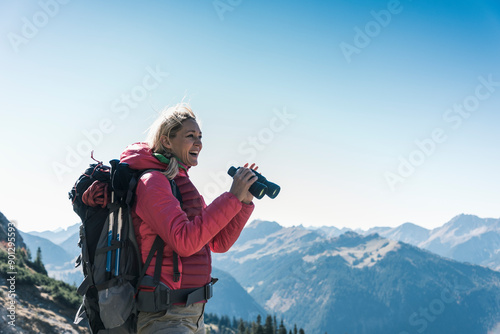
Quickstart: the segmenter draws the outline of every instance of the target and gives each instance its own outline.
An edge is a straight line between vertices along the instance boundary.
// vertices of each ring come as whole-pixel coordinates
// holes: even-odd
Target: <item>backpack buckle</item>
[[[205,286],[205,297],[207,301],[208,299],[212,298],[213,294],[213,285],[211,282]]]
[[[170,305],[170,289],[162,289],[160,288],[161,295],[160,297],[162,301],[161,305]]]

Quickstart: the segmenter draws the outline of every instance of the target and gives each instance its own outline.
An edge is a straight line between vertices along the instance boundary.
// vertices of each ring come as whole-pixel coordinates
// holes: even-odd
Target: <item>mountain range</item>
[[[27,232],[28,234],[46,239],[56,244],[61,244],[66,241],[72,237],[79,235],[80,223],[78,223],[65,228],[59,228],[52,231],[48,230],[40,232],[36,231],[31,231]]]
[[[472,215],[461,214],[455,217],[442,226],[431,230],[426,229],[411,223],[406,223],[395,228],[376,228],[368,230],[365,234],[375,233],[392,240],[396,240],[411,244],[448,258],[459,261],[482,265],[495,270],[500,270],[500,219],[492,218],[482,218]]]
[[[68,283],[78,285],[83,279],[83,275],[80,268],[75,268],[75,261],[81,251],[78,246],[79,232],[71,232],[74,227],[78,227],[80,223],[65,230],[60,230],[56,232],[51,231],[39,232],[35,233],[31,232],[27,233],[20,231],[21,235],[25,241],[32,255],[36,254],[38,247],[40,247],[42,254],[42,260],[50,276]],[[52,240],[45,237],[55,238]]]
[[[310,227],[305,227],[310,230],[316,231],[326,237],[331,238],[335,238],[348,231],[352,231],[364,235],[368,235],[376,233],[383,237],[393,240],[404,242],[432,252],[445,257],[459,261],[485,266],[495,270],[500,270],[500,219],[494,218],[481,218],[474,215],[461,214],[453,218],[448,222],[441,226],[433,229],[427,229],[408,222],[396,227],[374,227],[367,230],[356,229],[354,230],[346,228],[340,229],[332,226]]]
[[[259,314],[271,313],[283,318],[288,325],[296,323],[310,333],[449,333],[496,333],[494,328],[500,321],[500,275],[497,271],[500,267],[499,248],[500,224],[498,219],[482,218],[470,215],[458,215],[441,227],[429,230],[408,222],[395,228],[378,227],[365,231],[324,227],[306,228],[302,226],[286,228],[275,222],[257,220],[247,226],[229,253],[213,255],[213,276],[222,279],[214,286],[215,296],[207,305],[207,312],[250,319]],[[78,253],[78,224],[65,230],[31,233],[22,233],[33,254],[40,245],[43,260],[50,275],[79,285],[81,273],[73,268],[73,260]],[[50,238],[58,243],[48,241],[43,236]]]
[[[485,267],[467,264],[445,258],[409,244],[384,238],[377,234],[364,236],[351,231],[334,238],[319,231],[313,231],[300,227],[284,228],[273,222],[257,221],[244,229],[239,240],[227,254],[214,254],[214,265],[231,273],[258,303],[264,306],[268,312],[282,316],[286,322],[296,322],[309,333],[423,333],[491,333],[500,323],[500,273]]]
[[[334,238],[351,231],[364,235],[377,234],[388,239],[404,242],[454,260],[485,266],[495,270],[500,270],[500,219],[494,218],[482,218],[472,215],[461,214],[455,217],[440,227],[430,230],[411,223],[405,223],[396,227],[375,227],[365,230],[344,228],[340,229],[333,226],[311,227],[302,227],[302,228],[317,232],[328,238]],[[31,253],[35,254],[37,247],[41,247],[44,262],[50,275],[69,283],[78,283],[82,278],[78,270],[74,271],[74,261],[78,255],[80,250],[77,246],[79,238],[79,223],[66,228],[53,231],[20,233],[27,240]],[[240,237],[239,242],[244,242],[246,238],[253,238],[252,229],[248,229]],[[273,225],[266,227],[266,231],[259,232],[268,234],[275,231],[277,227]]]

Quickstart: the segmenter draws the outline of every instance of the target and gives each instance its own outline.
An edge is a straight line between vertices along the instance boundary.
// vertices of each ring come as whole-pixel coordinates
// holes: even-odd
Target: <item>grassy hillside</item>
[[[5,243],[1,243],[0,248],[0,266],[1,278],[0,303],[6,307],[0,309],[0,324],[4,333],[90,333],[85,327],[77,326],[72,323],[76,312],[80,304],[81,298],[76,292],[76,287],[48,277],[42,263],[30,260],[25,249],[16,249],[15,254],[9,253]]]

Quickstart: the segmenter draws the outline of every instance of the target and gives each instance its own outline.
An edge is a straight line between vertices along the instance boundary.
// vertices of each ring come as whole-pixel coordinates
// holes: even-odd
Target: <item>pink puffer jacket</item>
[[[226,252],[236,241],[254,209],[253,203],[247,205],[242,203],[231,193],[225,192],[207,206],[202,197],[191,182],[186,169],[180,168],[178,176],[174,179],[179,188],[183,202],[182,209],[173,194],[168,180],[160,171],[152,171],[144,174],[139,180],[136,191],[136,199],[132,212],[133,223],[137,239],[141,252],[143,261],[145,261],[155,239],[158,234],[165,243],[161,280],[173,289],[201,287],[211,281],[211,252]],[[152,155],[152,151],[146,143],[137,143],[128,147],[121,155],[121,161],[129,164],[131,168],[140,170],[151,169],[166,169],[168,165],[160,162]],[[179,255],[179,270],[182,276],[178,282],[173,281],[173,250]],[[155,257],[151,263],[146,273],[152,276],[154,272]]]

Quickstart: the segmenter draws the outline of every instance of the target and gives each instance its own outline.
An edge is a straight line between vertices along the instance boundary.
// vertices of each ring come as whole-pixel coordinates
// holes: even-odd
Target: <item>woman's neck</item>
[[[153,153],[154,156],[161,162],[166,164],[170,164],[172,158],[169,158],[159,153]],[[187,170],[190,168],[183,163],[176,157],[174,156],[173,158],[177,163],[179,167],[179,168],[184,169],[187,173]]]

